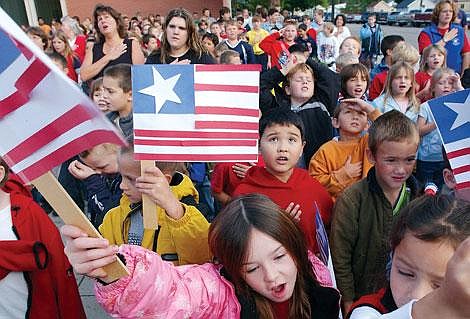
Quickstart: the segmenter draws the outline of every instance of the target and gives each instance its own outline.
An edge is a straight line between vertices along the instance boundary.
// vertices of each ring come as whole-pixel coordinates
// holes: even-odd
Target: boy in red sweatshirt
[[[319,251],[316,240],[315,219],[316,207],[318,206],[324,224],[329,225],[333,203],[326,189],[305,170],[295,167],[301,157],[304,145],[304,128],[301,118],[291,110],[285,108],[281,108],[265,113],[260,121],[260,151],[266,167],[255,166],[249,169],[246,176],[237,187],[234,192],[234,197],[238,195],[253,193],[263,194],[271,198],[274,202],[292,215],[292,211],[301,211],[299,225],[305,236],[308,248],[315,253]]]

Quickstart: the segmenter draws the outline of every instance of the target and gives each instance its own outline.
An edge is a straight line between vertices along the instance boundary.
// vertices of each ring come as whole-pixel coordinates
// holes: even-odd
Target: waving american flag
[[[0,155],[12,169],[24,182],[28,182],[40,176],[50,169],[82,151],[104,142],[123,144],[124,142],[113,126],[75,84],[64,75],[57,68],[29,39],[7,14],[0,7],[0,46],[2,50],[0,57]]]

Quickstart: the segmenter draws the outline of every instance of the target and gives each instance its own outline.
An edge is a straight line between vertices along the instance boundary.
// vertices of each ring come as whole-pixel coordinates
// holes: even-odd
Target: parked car
[[[361,19],[361,23],[367,23],[369,15],[370,15],[370,12],[364,12],[363,14],[362,12]]]
[[[393,25],[397,24],[397,17],[404,14],[404,12],[400,12],[396,11],[397,12],[392,12],[388,14],[387,20],[387,24],[389,25]]]
[[[360,23],[362,22],[361,18],[362,18],[361,14],[353,14],[353,21],[351,22],[356,23]]]
[[[397,24],[401,26],[410,25],[412,25],[414,20],[415,14],[421,12],[421,10],[411,10],[409,12],[398,16],[397,19]]]
[[[412,22],[412,25],[416,27],[425,26],[430,24],[431,22],[433,10],[432,8],[429,8],[424,11],[425,12],[416,13]]]
[[[387,24],[388,13],[386,12],[378,12],[380,13],[376,13],[377,23],[382,24]]]

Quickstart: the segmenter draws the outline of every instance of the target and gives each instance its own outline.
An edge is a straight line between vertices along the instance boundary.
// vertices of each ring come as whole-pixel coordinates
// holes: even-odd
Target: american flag
[[[470,188],[470,89],[461,91],[431,100],[427,102],[430,108],[443,143],[457,183],[457,189],[461,189]]]
[[[104,142],[123,144],[124,142],[113,126],[73,82],[68,79],[31,41],[4,11],[0,9],[0,46],[2,50],[0,57],[0,155],[15,173],[25,182],[31,181],[66,160],[82,151]]]
[[[180,161],[256,161],[258,154],[259,86],[259,65],[144,65],[132,67],[135,158],[141,160]]]

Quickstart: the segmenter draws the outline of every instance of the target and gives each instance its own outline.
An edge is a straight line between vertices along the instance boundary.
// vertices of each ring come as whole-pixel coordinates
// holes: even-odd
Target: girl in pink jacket
[[[339,294],[336,289],[319,285],[331,282],[328,271],[318,258],[308,253],[302,233],[292,218],[265,196],[252,193],[235,199],[217,216],[209,230],[209,245],[217,263],[198,265],[175,266],[171,263],[162,261],[158,254],[137,246],[124,245],[118,248],[110,246],[101,239],[85,238],[77,227],[63,226],[62,233],[70,238],[65,251],[76,271],[98,278],[106,276],[105,272],[100,268],[116,258],[114,254],[118,252],[124,256],[130,275],[108,285],[97,283],[95,289],[97,300],[109,314],[123,318],[316,318],[337,319],[339,311]]]

